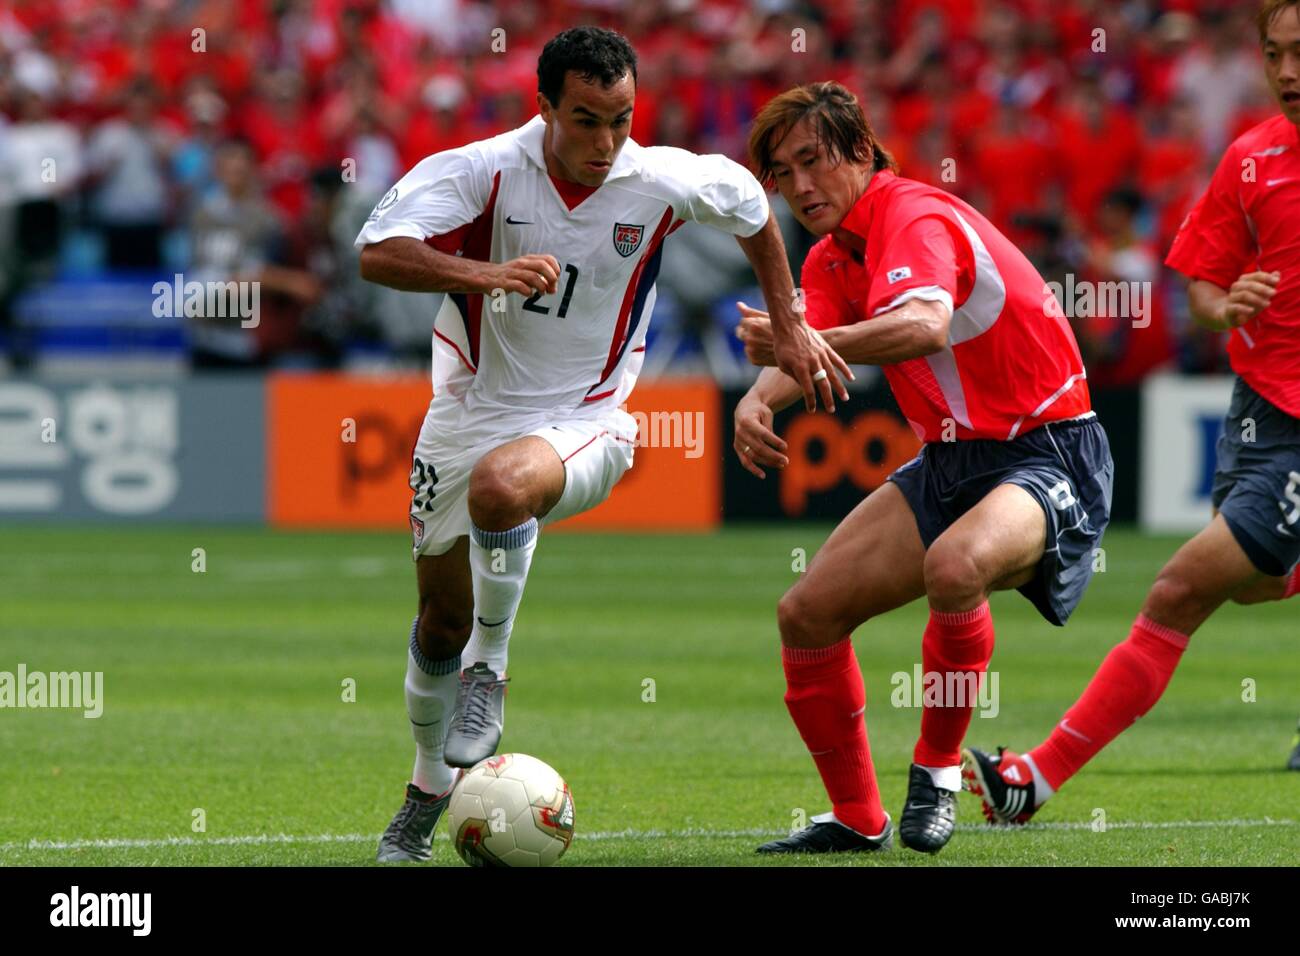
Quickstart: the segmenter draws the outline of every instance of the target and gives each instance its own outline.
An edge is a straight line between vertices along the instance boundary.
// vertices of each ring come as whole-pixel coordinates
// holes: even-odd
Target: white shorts
[[[561,419],[528,432],[498,436],[468,447],[440,440],[427,417],[415,448],[409,482],[413,492],[410,513],[414,557],[440,555],[451,549],[457,539],[470,533],[468,494],[470,474],[477,461],[492,449],[531,434],[549,442],[565,464],[566,484],[560,500],[538,524],[544,525],[579,514],[602,503],[625,472],[632,466],[638,425],[628,413],[617,409],[600,419]]]

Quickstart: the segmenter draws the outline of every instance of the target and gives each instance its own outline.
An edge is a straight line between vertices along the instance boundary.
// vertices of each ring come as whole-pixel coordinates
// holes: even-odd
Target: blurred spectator
[[[155,95],[149,79],[137,80],[126,93],[123,116],[101,122],[92,135],[86,151],[87,183],[91,189],[91,215],[104,237],[108,268],[126,270],[156,270],[162,265],[162,236],[170,205],[169,161],[177,133],[157,119]]]
[[[274,326],[278,316],[268,298],[270,294],[285,295],[303,304],[315,301],[321,292],[317,280],[304,270],[273,265],[272,259],[282,238],[278,217],[257,183],[254,153],[247,141],[232,139],[219,146],[215,158],[217,188],[202,201],[191,222],[192,262],[185,281],[259,283],[259,301],[263,308],[254,328],[245,327],[240,315],[191,315],[192,356],[195,367],[210,368],[244,367],[264,364],[270,357],[264,341],[273,347],[285,340],[281,330]],[[268,328],[258,332],[265,319]]]
[[[18,90],[18,119],[8,130],[3,176],[7,183],[14,208],[14,239],[18,256],[24,266],[32,275],[52,269],[58,256],[65,220],[69,211],[66,206],[80,184],[84,165],[81,142],[77,130],[70,124],[51,115],[47,98],[33,89]]]
[[[1174,85],[1176,91],[1192,99],[1201,122],[1203,147],[1208,154],[1220,154],[1229,143],[1230,122],[1260,79],[1262,70],[1258,55],[1248,47],[1251,36],[1229,28],[1230,22],[1224,13],[1212,11],[1201,18],[1202,40],[1181,57],[1175,70]]]
[[[223,125],[228,112],[227,106],[209,77],[195,76],[188,85],[183,104],[185,124],[190,131],[180,139],[172,155],[172,174],[180,194],[179,205],[179,219],[187,222],[198,203],[215,183],[213,166],[215,150],[222,138]]]
[[[1097,226],[1096,215],[1103,199],[1108,193],[1125,184],[1135,173],[1141,153],[1140,131],[1132,115],[1122,106],[1108,102],[1103,93],[1098,75],[1094,74],[1077,81],[1057,122],[1057,149],[1068,209],[1073,216],[1091,227]]]
[[[13,323],[15,302],[30,285],[51,279],[55,272],[71,204],[82,175],[81,141],[75,127],[52,116],[46,96],[19,84],[13,93],[17,103],[17,119],[0,134],[0,194],[9,212],[0,219],[8,231],[3,238],[0,261],[6,267],[0,279],[0,334],[4,334],[13,364],[22,367],[29,359],[29,347]]]
[[[1143,205],[1140,194],[1127,188],[1108,195],[1098,213],[1099,233],[1088,249],[1084,274],[1097,290],[1094,314],[1075,321],[1091,384],[1101,387],[1133,385],[1157,368],[1170,364],[1174,355],[1163,302],[1157,291],[1162,260],[1157,250],[1139,235],[1139,218]]]
[[[351,325],[352,314],[342,276],[343,270],[353,266],[349,256],[341,255],[331,235],[331,227],[338,210],[338,198],[345,187],[338,169],[323,166],[312,174],[306,210],[269,249],[269,265],[261,270],[262,289],[260,322],[254,331],[260,354],[276,364],[294,363],[307,365],[334,364]]]

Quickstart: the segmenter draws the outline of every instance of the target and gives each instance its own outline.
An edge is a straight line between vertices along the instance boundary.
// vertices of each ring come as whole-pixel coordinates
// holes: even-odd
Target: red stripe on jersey
[[[470,224],[462,250],[463,257],[470,260],[489,261],[491,256],[494,210],[500,182],[500,170],[494,176],[491,194],[483,211]],[[478,293],[465,295],[466,310],[465,320],[472,364],[476,368],[479,361],[479,347],[482,303],[483,295]]]
[[[467,369],[472,373],[476,373],[476,367],[471,364],[456,344],[455,342],[448,338],[435,328],[434,333],[437,337],[451,346]]]
[[[645,249],[629,279],[616,324],[606,364],[596,385],[592,386],[593,389],[604,383],[615,367],[628,330],[630,315],[639,281],[646,264],[653,256],[661,242],[671,230],[669,226],[673,214],[670,207],[664,212],[650,242]],[[595,401],[614,393],[610,391],[595,396],[589,395],[584,401]]]
[[[455,255],[462,252],[465,241],[474,223],[470,222],[463,225],[446,234],[430,236],[425,239],[425,243],[437,250],[446,254]]]

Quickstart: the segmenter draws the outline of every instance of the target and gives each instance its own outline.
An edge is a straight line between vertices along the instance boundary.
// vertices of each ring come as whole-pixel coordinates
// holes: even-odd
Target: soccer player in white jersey
[[[636,56],[626,39],[613,31],[579,26],[549,40],[538,61],[538,116],[519,129],[423,159],[382,198],[357,238],[363,278],[400,290],[448,293],[434,323],[433,397],[413,455],[411,519],[420,607],[411,631],[404,691],[417,754],[405,801],[380,841],[379,861],[428,860],[433,833],[459,771],[495,753],[502,733],[508,642],[541,526],[598,506],[631,465],[638,426],[621,408],[641,367],[663,240],[687,220],[735,234],[755,269],[772,314],[780,366],[800,383],[810,411],[818,398],[833,409],[832,388],[845,400],[848,367],[802,319],[778,228],[759,183],[744,167],[720,155],[701,156],[673,147],[642,147],[628,137],[635,96]]]

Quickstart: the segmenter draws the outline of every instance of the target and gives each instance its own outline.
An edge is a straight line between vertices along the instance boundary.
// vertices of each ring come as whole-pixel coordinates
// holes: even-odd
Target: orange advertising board
[[[411,492],[408,484],[412,451],[428,405],[431,387],[424,377],[378,378],[332,373],[276,374],[267,379],[268,516],[272,525],[288,527],[406,527]],[[720,396],[712,380],[642,384],[626,408],[642,425],[641,445],[636,449],[634,465],[603,505],[556,527],[686,530],[714,528],[721,520]]]
[[[387,378],[334,374],[271,374],[267,384],[268,519],[272,525],[299,527],[405,527],[411,491],[408,485],[412,451],[430,399],[429,380],[418,376]]]

